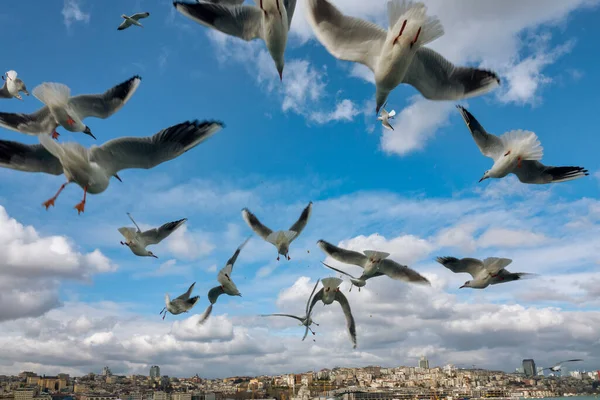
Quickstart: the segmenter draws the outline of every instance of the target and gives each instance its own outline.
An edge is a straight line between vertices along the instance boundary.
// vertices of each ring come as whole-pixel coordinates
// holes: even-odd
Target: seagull
[[[242,5],[243,2],[226,1],[187,3],[174,0],[173,4],[177,11],[200,24],[220,31],[228,35],[237,37],[249,41],[259,38],[263,40],[275,64],[281,81],[285,62],[284,56],[288,35],[296,5],[296,0],[254,0],[258,6],[248,5]],[[236,6],[231,3],[238,3]]]
[[[56,129],[59,125],[71,132],[82,132],[96,139],[89,128],[81,121],[88,117],[94,117],[104,119],[108,118],[123,107],[135,92],[141,81],[141,77],[136,75],[101,94],[94,94],[80,95],[71,97],[69,87],[61,83],[45,82],[33,89],[33,96],[45,104],[45,106],[30,114],[0,112],[0,126],[15,131],[31,135],[51,134],[56,139],[59,135]]]
[[[302,339],[303,340],[305,339],[309,330],[315,336],[315,332],[310,328],[310,325],[314,324],[319,327],[319,324],[312,320],[309,315],[309,309],[311,302],[311,300],[320,281],[318,279],[306,303],[305,316],[301,317],[289,314],[278,314],[280,313],[272,314],[265,314],[261,315],[262,317],[275,316],[281,316],[293,318],[298,320],[301,322],[300,326],[305,326],[305,331],[304,335]]]
[[[365,280],[376,276],[385,275],[393,279],[413,283],[430,285],[430,282],[424,277],[414,270],[387,258],[390,254],[385,252],[370,250],[363,250],[364,254],[354,251],[343,249],[323,240],[319,240],[317,244],[327,255],[338,261],[343,263],[356,265],[365,269],[360,279]]]
[[[184,122],[164,129],[152,136],[146,137],[123,137],[111,140],[100,146],[93,146],[88,149],[74,142],[60,143],[52,140],[49,135],[37,135],[41,145],[28,145],[16,142],[0,140],[0,166],[28,172],[41,172],[54,175],[66,174],[67,182],[62,185],[55,196],[42,204],[47,208],[53,206],[57,197],[68,184],[74,182],[84,189],[83,201],[75,206],[79,214],[84,211],[87,193],[94,194],[102,193],[108,187],[111,176],[121,180],[117,173],[122,170],[132,168],[149,169],[179,156],[196,146],[223,128],[223,123],[214,121],[200,121]]]
[[[466,258],[460,259],[453,257],[437,257],[436,261],[455,273],[461,273],[465,272],[471,275],[474,279],[465,282],[460,288],[468,287],[475,289],[483,289],[491,285],[519,280],[526,276],[531,276],[535,274],[527,273],[511,273],[504,268],[512,263],[512,259],[492,257],[488,257],[482,261],[474,258]]]
[[[393,119],[396,114],[395,110],[392,110],[392,111],[388,113],[385,109],[386,108],[382,108],[381,114],[378,118],[378,120],[381,120],[384,127],[389,130],[394,130],[393,126],[389,123],[389,119]]]
[[[363,271],[363,274],[358,278],[355,277],[343,271],[333,267],[323,262],[320,262],[325,266],[339,273],[350,277],[350,281],[352,284],[349,290],[349,292],[351,291],[353,286],[357,286],[360,293],[361,288],[365,286],[368,279],[380,276],[384,276],[384,274],[380,272],[376,272],[372,275],[366,275]]]
[[[195,285],[195,281],[185,293],[171,301],[168,293],[165,294],[165,301],[166,305],[163,309],[159,314],[163,314],[162,320],[166,318],[167,311],[174,315],[180,314],[184,312],[189,312],[195,305],[199,299],[200,296],[195,296],[190,298],[191,293]]]
[[[353,348],[356,348],[357,344],[356,337],[356,330],[355,323],[348,300],[339,289],[339,285],[343,282],[342,279],[332,277],[322,279],[323,288],[318,291],[312,299],[307,315],[309,319],[313,309],[313,308],[318,301],[322,301],[324,305],[329,305],[336,301],[340,304],[346,318],[347,324],[347,328],[353,344]]]
[[[31,94],[26,90],[26,86],[22,80],[17,77],[17,71],[11,70],[5,73],[6,77],[2,76],[2,80],[4,80],[4,84],[0,90],[0,98],[16,98],[20,100],[24,100],[23,99],[19,92],[22,92],[28,96]]]
[[[427,8],[424,3],[399,0],[391,0],[387,3],[389,31],[369,21],[344,15],[327,0],[307,0],[307,18],[318,40],[334,57],[343,60],[361,63],[373,71],[376,85],[376,112],[378,113],[391,91],[403,82],[414,87],[426,98],[432,100],[455,100],[469,98],[489,92],[501,84],[497,74],[491,71],[467,67],[456,66],[435,51],[423,46],[444,35],[444,30],[438,18],[427,15]]]
[[[225,266],[218,272],[217,279],[220,285],[209,290],[208,297],[210,304],[202,315],[197,324],[203,324],[212,313],[213,305],[217,302],[218,298],[221,294],[226,294],[230,296],[242,296],[235,284],[231,278],[233,267],[242,249],[250,239],[249,236],[236,250],[232,256],[227,262]]]
[[[285,231],[273,231],[261,223],[255,215],[246,208],[242,209],[242,216],[251,229],[258,235],[266,241],[277,247],[278,253],[277,261],[281,260],[280,259],[279,255],[282,255],[289,260],[291,259],[289,255],[289,247],[293,241],[297,238],[305,227],[310,217],[312,210],[312,200],[302,212],[300,217],[297,222],[293,224],[289,230]]]
[[[588,170],[577,166],[565,166],[557,167],[545,165],[538,161],[541,157],[537,160],[523,160],[511,169],[506,174],[511,173],[515,174],[520,182],[528,184],[544,184],[568,181],[580,178],[589,175]],[[461,106],[457,106],[478,147],[482,154],[495,160],[500,156],[506,153],[502,138],[488,133],[473,116],[471,113]],[[492,170],[486,171],[484,175],[479,182],[492,177]]]
[[[225,5],[230,6],[242,5],[243,4],[245,0],[195,0],[199,3],[209,3]]]
[[[141,27],[143,27],[143,25],[139,22],[137,22],[141,19],[146,18],[150,16],[150,13],[146,12],[142,12],[144,13],[138,13],[131,15],[133,16],[128,16],[124,14],[123,13],[121,17],[125,20],[118,26],[117,30],[122,30],[126,29],[131,26],[134,25]]]
[[[146,256],[158,258],[152,251],[146,250],[146,246],[160,243],[187,221],[187,218],[182,219],[164,224],[158,228],[154,228],[146,231],[142,231],[132,217],[130,213],[127,214],[137,229],[126,227],[122,227],[117,230],[128,240],[126,242],[120,241],[121,245],[127,245],[134,254],[140,256]]]
[[[574,362],[585,361],[582,359],[570,359],[572,360],[568,360],[562,361],[558,363],[551,367],[544,368],[544,370],[549,370],[555,372],[561,371],[562,367],[562,364],[569,362]]]

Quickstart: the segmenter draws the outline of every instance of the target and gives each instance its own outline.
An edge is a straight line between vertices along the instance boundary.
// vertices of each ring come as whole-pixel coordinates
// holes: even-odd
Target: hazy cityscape
[[[108,366],[98,373],[91,372],[84,376],[76,377],[61,373],[55,376],[39,375],[32,371],[24,371],[15,376],[0,376],[0,400],[198,400],[253,399],[302,400],[318,398],[338,398],[344,400],[372,399],[381,400],[406,399],[445,399],[449,400],[479,398],[540,398],[600,394],[600,371],[562,370],[548,374],[547,369],[536,367],[535,360],[527,359],[512,373],[451,365],[430,368],[428,359],[422,356],[417,366],[384,367],[376,366],[353,368],[338,367],[300,373],[289,373],[273,376],[238,376],[219,379],[204,379],[197,375],[185,378],[163,375],[160,366],[150,366],[148,376],[140,375],[121,376],[113,374]]]

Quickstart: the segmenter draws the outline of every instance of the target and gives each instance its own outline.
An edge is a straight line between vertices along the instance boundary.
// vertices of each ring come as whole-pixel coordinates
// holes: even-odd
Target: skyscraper
[[[524,359],[522,362],[524,372],[525,376],[530,377],[532,377],[536,376],[537,372],[536,366],[534,360],[532,359]]]
[[[419,367],[425,369],[429,369],[429,364],[428,359],[424,356],[422,356],[419,361]]]
[[[155,379],[160,377],[160,367],[158,366],[151,366],[150,371],[150,377],[151,379]]]

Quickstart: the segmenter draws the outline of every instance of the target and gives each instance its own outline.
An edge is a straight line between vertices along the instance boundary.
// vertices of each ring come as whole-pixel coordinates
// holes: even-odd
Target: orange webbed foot
[[[53,131],[51,136],[52,136],[53,139],[58,140],[58,138],[60,135],[57,131]]]
[[[78,213],[78,215],[83,212],[84,212],[85,206],[85,202],[83,201],[79,203],[73,208],[77,209]]]
[[[51,198],[43,203],[43,206],[48,210],[50,206],[54,206],[55,204],[55,198]]]

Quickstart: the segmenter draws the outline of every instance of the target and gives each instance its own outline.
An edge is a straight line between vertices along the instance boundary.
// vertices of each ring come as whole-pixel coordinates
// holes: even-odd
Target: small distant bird
[[[582,359],[570,359],[572,360],[568,360],[562,361],[558,363],[551,367],[544,368],[544,370],[549,370],[555,372],[561,371],[562,367],[562,364],[569,362],[576,362],[585,361]]]
[[[395,110],[392,110],[392,111],[388,113],[385,109],[385,104],[382,109],[381,114],[377,119],[382,121],[382,125],[389,130],[394,130],[393,126],[389,123],[389,119],[393,119],[394,118],[396,114]]]
[[[436,261],[455,273],[469,273],[474,279],[465,282],[460,288],[468,287],[475,289],[483,289],[491,285],[509,282],[522,279],[527,276],[533,276],[536,274],[524,273],[511,273],[504,268],[512,263],[512,259],[492,257],[488,257],[482,261],[474,258],[466,258],[460,259],[453,257],[437,257]]]
[[[198,300],[199,300],[200,296],[195,296],[190,298],[191,293],[195,285],[195,281],[185,293],[170,301],[170,297],[168,293],[165,294],[165,303],[166,305],[163,309],[159,314],[164,314],[162,317],[163,321],[166,318],[167,311],[174,315],[180,314],[184,312],[188,312],[194,307]]]
[[[414,87],[426,98],[432,100],[458,100],[483,94],[497,87],[501,82],[496,73],[476,68],[456,66],[436,52],[424,46],[442,36],[444,31],[439,18],[427,15],[427,8],[424,3],[401,0],[391,0],[387,3],[389,26],[387,30],[371,22],[342,14],[336,7],[326,0],[307,0],[307,18],[318,40],[334,57],[343,60],[361,63],[373,71],[376,85],[376,110],[377,114],[385,102],[390,92],[400,84],[405,83]]]
[[[319,240],[317,244],[327,255],[340,262],[359,266],[364,269],[363,275],[359,279],[365,280],[376,276],[385,275],[393,279],[413,283],[430,285],[429,281],[424,277],[414,270],[387,258],[390,254],[385,252],[370,250],[363,250],[364,254],[354,251],[343,249],[323,240]],[[358,286],[362,283],[360,281]]]
[[[354,348],[357,346],[356,331],[355,323],[348,300],[339,289],[339,285],[343,282],[341,279],[333,277],[328,278],[324,278],[321,280],[323,287],[316,293],[311,302],[307,315],[309,319],[315,305],[318,301],[322,301],[324,305],[329,305],[336,301],[340,304],[346,318],[348,331]]]
[[[182,219],[164,224],[158,228],[154,228],[146,231],[142,231],[132,217],[130,213],[127,214],[137,229],[126,227],[122,227],[117,230],[128,240],[126,242],[120,241],[121,245],[127,245],[134,254],[140,256],[146,256],[158,258],[153,252],[146,249],[146,246],[160,243],[187,221],[187,218]]]
[[[41,145],[28,145],[16,142],[0,140],[0,167],[9,168],[29,172],[41,172],[54,175],[65,174],[67,180],[53,197],[42,204],[47,209],[54,204],[55,200],[68,184],[75,182],[84,190],[83,201],[75,206],[79,213],[84,212],[87,193],[96,194],[104,192],[108,186],[112,176],[121,181],[118,171],[132,168],[149,169],[180,156],[221,130],[224,126],[221,122],[211,121],[200,122],[196,120],[184,122],[164,129],[152,136],[146,137],[123,137],[111,140],[100,146],[93,146],[88,149],[74,142],[59,143],[51,139],[49,135],[37,135]]]
[[[305,339],[309,331],[315,336],[315,332],[310,328],[310,325],[314,324],[319,327],[319,324],[312,320],[309,315],[309,309],[311,302],[313,296],[318,285],[320,281],[318,279],[306,303],[305,316],[301,317],[289,314],[282,314],[278,313],[272,314],[262,314],[261,317],[276,316],[281,316],[293,318],[301,322],[299,326],[305,326],[305,331],[304,335],[302,339],[303,340]]]
[[[45,82],[33,89],[33,96],[45,104],[45,106],[30,114],[0,112],[0,126],[15,131],[31,135],[51,134],[56,139],[59,135],[56,129],[59,125],[71,132],[82,132],[96,139],[89,128],[81,121],[88,117],[106,119],[122,108],[136,91],[141,81],[141,77],[137,75],[117,85],[102,94],[92,94],[71,96],[69,87],[60,83]]]
[[[249,240],[250,236],[239,246],[223,268],[218,272],[217,279],[220,285],[209,290],[208,297],[210,304],[202,315],[197,324],[203,324],[212,313],[213,305],[217,302],[219,295],[226,294],[230,296],[242,296],[231,277],[233,267],[241,251]]]
[[[146,18],[150,16],[150,13],[146,12],[142,13],[137,13],[130,16],[123,14],[121,17],[125,20],[119,25],[118,30],[123,30],[133,25],[140,26],[138,27],[143,27],[143,25],[139,22],[137,22],[141,19]]]
[[[282,255],[289,260],[292,258],[289,255],[289,247],[293,241],[298,237],[305,227],[310,217],[312,210],[312,200],[302,212],[300,217],[297,222],[292,225],[288,231],[273,231],[261,223],[255,215],[246,208],[242,209],[242,216],[251,229],[264,240],[272,244],[277,248],[278,252],[277,260],[279,261],[280,259],[279,255]]]
[[[320,262],[325,266],[339,273],[350,277],[350,281],[352,284],[349,290],[349,292],[351,291],[353,286],[357,286],[360,293],[361,288],[365,286],[368,279],[380,276],[386,275],[380,272],[376,272],[372,275],[368,275],[363,272],[361,276],[357,278],[348,273],[341,270],[333,267],[323,262]]]
[[[17,71],[11,70],[5,73],[6,77],[2,75],[2,80],[5,81],[1,89],[0,87],[0,98],[16,98],[20,100],[23,100],[19,92],[22,92],[28,96],[31,94],[26,90],[26,86],[22,80],[17,77]]]
[[[237,37],[246,41],[251,41],[255,39],[262,39],[265,43],[268,51],[274,61],[281,81],[285,63],[284,56],[289,32],[296,5],[296,0],[255,0],[258,6],[248,5],[242,5],[243,1],[214,1],[209,2],[201,1],[190,3],[174,1],[173,4],[177,11],[200,24],[220,31],[228,35]]]
[[[568,181],[580,178],[589,175],[588,170],[581,167],[573,166],[556,167],[552,166],[547,166],[538,161],[542,158],[541,149],[539,154],[533,159],[526,159],[517,155],[516,162],[514,156],[518,153],[518,149],[523,149],[522,145],[517,143],[517,151],[507,147],[507,142],[505,138],[496,136],[488,133],[474,117],[471,113],[461,106],[457,106],[474,140],[482,154],[495,160],[494,166],[491,170],[485,171],[484,175],[479,182],[489,178],[497,178],[505,176],[511,173],[515,174],[520,182],[528,184],[547,184]],[[534,144],[533,137],[536,135],[531,133],[528,140],[530,144]],[[507,158],[510,155],[512,159]]]

